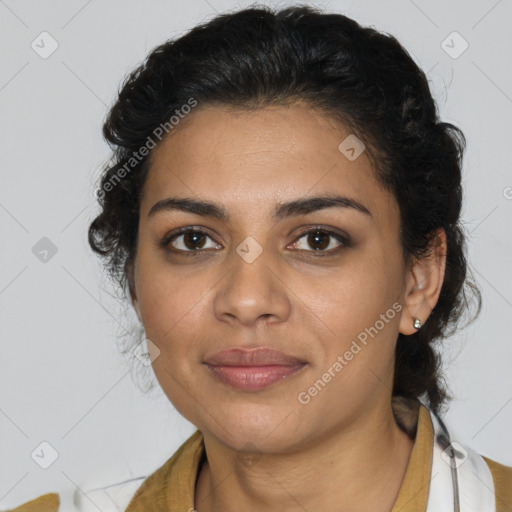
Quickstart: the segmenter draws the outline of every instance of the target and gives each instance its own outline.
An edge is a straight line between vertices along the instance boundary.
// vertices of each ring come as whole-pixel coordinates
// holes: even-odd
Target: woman
[[[218,16],[178,39],[161,45],[128,77],[104,126],[105,138],[113,145],[115,161],[104,172],[98,196],[102,211],[90,226],[89,242],[129,296],[146,334],[148,355],[159,383],[171,402],[198,429],[166,463],[137,486],[126,511],[362,511],[512,511],[512,469],[480,455],[453,439],[439,416],[447,400],[433,343],[450,335],[468,307],[467,290],[480,299],[479,291],[467,278],[464,236],[459,222],[462,201],[461,162],[466,139],[457,127],[440,121],[425,75],[396,40],[343,16],[300,6],[277,11],[261,7]]]

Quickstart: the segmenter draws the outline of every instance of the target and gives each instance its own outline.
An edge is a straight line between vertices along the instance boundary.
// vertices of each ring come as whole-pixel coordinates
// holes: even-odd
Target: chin
[[[293,432],[295,437],[300,434],[299,414],[290,407],[284,404],[262,405],[255,405],[241,404],[237,407],[232,402],[223,412],[223,416],[215,415],[218,421],[212,421],[212,417],[205,417],[204,429],[199,427],[203,432],[208,432],[224,444],[235,450],[242,450],[252,447],[256,450],[269,453],[282,452],[284,448],[289,448],[293,441],[289,434]]]

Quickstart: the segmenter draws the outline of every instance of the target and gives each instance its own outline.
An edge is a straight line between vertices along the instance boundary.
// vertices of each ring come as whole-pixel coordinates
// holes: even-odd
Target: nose
[[[246,245],[240,244],[237,251],[234,251],[226,263],[230,268],[229,272],[216,289],[214,300],[214,311],[217,318],[221,321],[240,324],[249,327],[261,322],[268,323],[277,323],[286,321],[290,317],[291,305],[288,288],[285,283],[283,272],[279,272],[278,263],[269,252],[254,243]]]

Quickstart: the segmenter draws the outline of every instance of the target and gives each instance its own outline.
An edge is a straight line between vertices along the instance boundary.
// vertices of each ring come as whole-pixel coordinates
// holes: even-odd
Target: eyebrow
[[[337,195],[328,194],[321,196],[301,198],[289,202],[277,203],[272,212],[272,220],[277,222],[289,217],[307,214],[327,208],[335,207],[340,208],[351,208],[370,217],[373,217],[368,208],[355,199]],[[171,197],[159,201],[153,205],[148,214],[149,218],[160,212],[175,210],[191,213],[201,216],[215,218],[227,223],[230,219],[230,215],[224,206],[221,204],[205,200],[200,200],[189,198],[183,198]]]

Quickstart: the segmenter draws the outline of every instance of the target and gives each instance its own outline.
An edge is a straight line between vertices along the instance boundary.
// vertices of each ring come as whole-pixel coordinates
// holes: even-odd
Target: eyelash
[[[343,244],[334,249],[327,250],[298,250],[315,254],[315,257],[321,257],[332,256],[344,248],[353,246],[349,237],[332,231],[321,226],[316,226],[303,231],[302,231],[292,243],[295,244],[306,235],[319,232],[324,235],[330,236]],[[196,228],[192,226],[180,228],[178,230],[165,235],[159,244],[165,251],[172,253],[177,253],[186,256],[199,256],[206,250],[202,249],[192,250],[169,249],[168,245],[181,235],[191,233],[200,234],[212,238],[208,233],[201,229]]]

